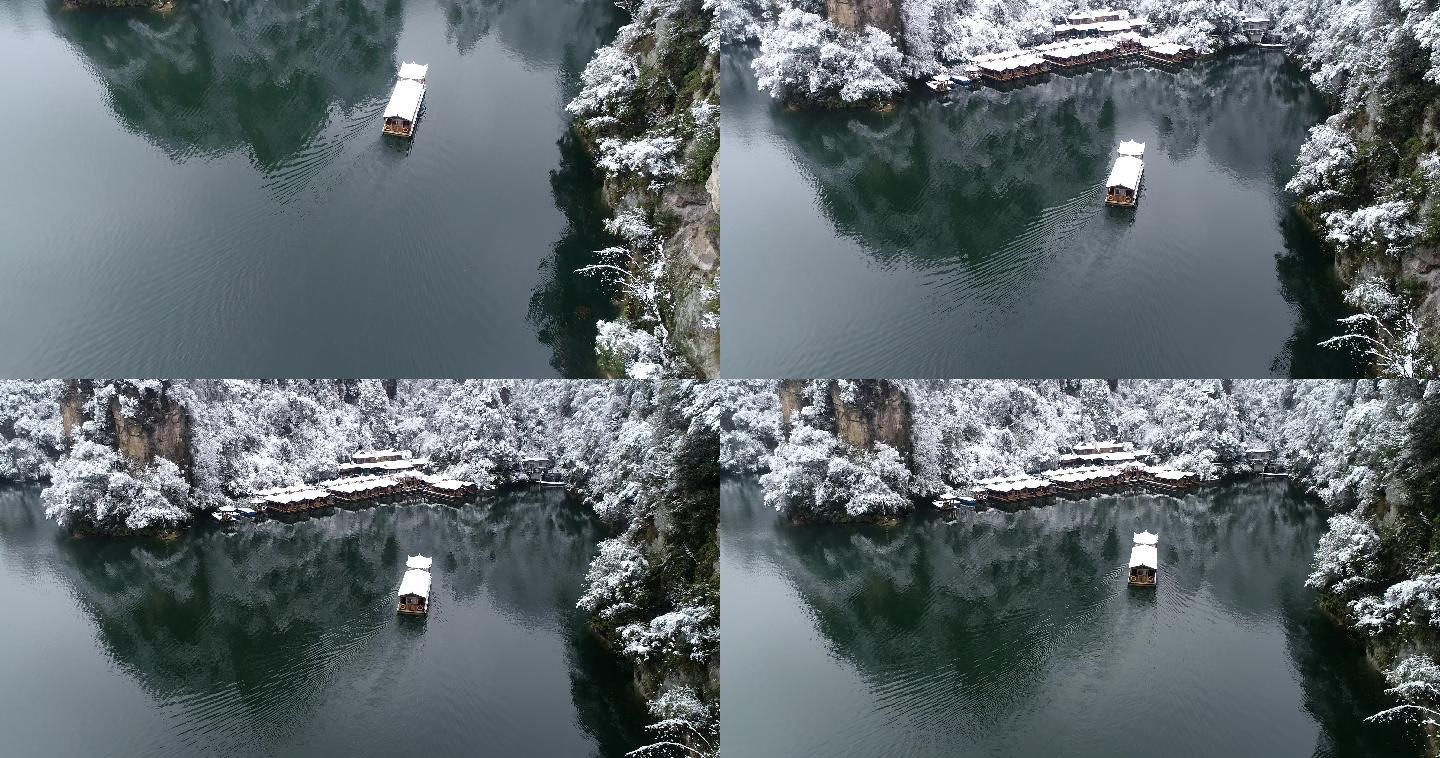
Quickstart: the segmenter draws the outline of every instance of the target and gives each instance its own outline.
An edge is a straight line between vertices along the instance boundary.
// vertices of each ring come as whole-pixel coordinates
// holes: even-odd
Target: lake
[[[614,315],[610,299],[594,280],[572,273],[613,240],[604,232],[599,179],[563,111],[593,50],[613,37],[624,15],[610,0],[528,0],[472,4],[446,0],[267,3],[182,2],[168,15],[129,10],[65,11],[58,1],[0,0],[0,66],[15,74],[0,79],[0,98],[23,105],[0,149],[7,187],[0,208],[0,345],[0,374],[27,376],[595,376],[594,322]],[[428,93],[413,143],[382,136],[381,119],[400,61],[430,63]]]
[[[588,562],[604,530],[584,505],[559,490],[535,488],[488,498],[470,506],[388,505],[284,523],[269,521],[224,530],[203,525],[172,542],[67,538],[43,516],[36,488],[0,488],[0,603],[7,609],[0,660],[7,684],[0,692],[0,730],[14,755],[257,756],[322,755],[534,755],[619,756],[643,743],[644,708],[621,664],[588,629],[585,614],[575,608]],[[394,596],[409,553],[434,557],[433,609],[427,618],[399,617]]]
[[[1280,482],[1254,480],[1182,496],[1121,495],[1066,502],[1015,512],[960,513],[954,523],[923,513],[894,527],[791,525],[764,505],[754,479],[729,479],[722,484],[723,740],[728,754],[750,756],[1129,756],[1310,755],[1330,758],[1420,756],[1418,738],[1397,727],[1364,724],[1362,718],[1386,706],[1380,675],[1367,668],[1361,647],[1325,618],[1303,582],[1325,522],[1321,509]],[[1160,579],[1156,589],[1129,589],[1125,569],[1133,531],[1159,532]]]
[[[725,245],[745,253],[731,256],[722,308],[724,369],[727,376],[802,377],[826,376],[989,377],[1358,376],[1363,369],[1353,356],[1315,344],[1339,332],[1334,320],[1346,314],[1338,286],[1318,242],[1283,189],[1308,130],[1327,115],[1326,104],[1302,72],[1276,52],[1256,50],[1168,71],[1138,66],[1098,68],[1012,89],[911,94],[890,113],[786,110],[756,89],[748,51],[734,50],[722,61],[723,145],[726,167]],[[1118,142],[1127,138],[1146,143],[1144,183],[1137,209],[1105,208],[1102,195]]]

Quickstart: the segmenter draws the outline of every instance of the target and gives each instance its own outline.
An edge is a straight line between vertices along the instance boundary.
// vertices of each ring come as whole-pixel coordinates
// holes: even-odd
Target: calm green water
[[[1418,745],[1404,731],[1361,723],[1363,717],[1385,706],[1379,676],[1366,670],[1361,649],[1322,617],[1303,582],[1316,541],[1324,530],[1323,513],[1279,482],[1246,483],[1179,498],[1148,496],[1103,497],[1010,513],[963,514],[955,525],[924,515],[893,528],[790,526],[764,507],[754,480],[728,480],[722,485],[723,737],[726,754],[740,756],[1322,756],[1338,758],[1419,755]],[[1124,569],[1132,532],[1146,528],[1159,532],[1162,576],[1155,591],[1129,590]]]
[[[1005,92],[988,89],[941,98],[925,92],[902,101],[893,113],[787,112],[756,90],[747,52],[735,51],[723,61],[726,246],[747,253],[730,257],[723,305],[725,373],[735,376],[1327,376],[1353,376],[1361,372],[1352,357],[1314,345],[1334,333],[1343,305],[1313,236],[1293,211],[1294,199],[1283,192],[1308,129],[1327,115],[1320,95],[1283,56],[1255,51],[1168,72],[1146,67],[1103,68]],[[1106,209],[1101,198],[1117,144],[1123,138],[1147,143],[1145,185],[1137,210]]]
[[[599,184],[582,149],[569,136],[564,108],[593,49],[612,37],[623,15],[610,0],[502,0],[481,3],[385,0],[181,3],[168,17],[144,11],[62,11],[58,1],[0,0],[0,97],[17,108],[0,148],[7,190],[0,206],[0,372],[7,375],[270,376],[593,376],[593,321],[611,314],[608,299],[589,279],[571,274],[593,250],[611,244],[600,225]],[[413,144],[382,137],[379,121],[402,59],[431,64],[426,107]]]
[[[36,489],[0,489],[0,604],[8,610],[0,632],[0,728],[7,755],[64,756],[496,755],[619,756],[639,745],[644,715],[627,675],[589,632],[575,602],[601,528],[581,505],[557,490],[529,490],[461,508],[421,505],[376,507],[291,523],[266,522],[225,531],[203,528],[171,543],[66,539],[43,516]],[[397,617],[393,596],[409,553],[435,557],[434,610],[425,620]]]

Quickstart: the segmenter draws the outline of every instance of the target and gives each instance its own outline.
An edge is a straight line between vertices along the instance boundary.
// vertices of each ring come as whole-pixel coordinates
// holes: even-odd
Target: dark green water
[[[58,1],[0,0],[0,98],[19,104],[0,148],[7,189],[0,211],[0,345],[0,372],[7,375],[272,376],[593,376],[594,321],[611,313],[608,297],[589,279],[571,274],[595,250],[611,243],[600,225],[599,184],[583,150],[569,136],[564,108],[593,49],[612,37],[623,15],[610,0],[502,0],[480,3],[421,0],[246,2],[182,1],[168,17],[145,11],[62,11]],[[413,145],[382,137],[379,121],[402,59],[431,64],[426,107]]]
[[[1385,705],[1379,675],[1366,670],[1361,649],[1322,617],[1303,582],[1316,541],[1324,530],[1323,513],[1279,482],[1251,482],[1182,497],[1121,496],[1069,502],[1013,513],[964,514],[955,525],[924,515],[893,528],[790,526],[764,507],[754,480],[727,480],[722,486],[723,740],[727,754],[741,756],[1260,756],[1391,757],[1421,754],[1409,733],[1361,722]],[[1155,591],[1129,590],[1124,571],[1132,532],[1147,528],[1160,533],[1161,582]]]
[[[592,636],[574,605],[601,528],[581,505],[557,490],[533,489],[460,508],[418,505],[377,507],[291,523],[267,522],[227,531],[201,529],[171,543],[66,539],[44,518],[34,489],[0,489],[0,603],[7,611],[0,633],[0,728],[7,755],[86,756],[490,755],[619,756],[638,745],[644,714],[626,674]],[[407,554],[424,553],[435,558],[434,609],[426,620],[397,617],[394,596]]]
[[[1335,332],[1344,306],[1314,237],[1293,211],[1293,199],[1282,191],[1308,129],[1325,118],[1325,103],[1303,74],[1279,55],[1255,51],[1168,72],[1146,67],[1099,69],[1005,92],[988,88],[947,98],[917,93],[889,113],[787,112],[756,91],[747,53],[738,50],[723,62],[726,247],[747,252],[731,256],[723,305],[725,372],[734,376],[1062,377],[1067,376],[1356,376],[1361,370],[1352,357],[1315,345]],[[1118,141],[1132,138],[1146,143],[1144,190],[1137,210],[1105,209],[1101,196]]]

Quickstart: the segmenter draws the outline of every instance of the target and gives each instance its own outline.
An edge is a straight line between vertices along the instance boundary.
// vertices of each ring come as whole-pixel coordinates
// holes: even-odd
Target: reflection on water
[[[10,689],[4,713],[66,702],[103,712],[133,709],[141,712],[109,730],[66,727],[76,714],[63,708],[32,724],[0,716],[7,738],[25,754],[55,753],[55,734],[67,732],[77,754],[107,754],[112,741],[137,754],[192,754],[196,751],[245,755],[304,753],[473,755],[477,744],[496,755],[619,755],[635,746],[643,714],[630,695],[628,676],[592,636],[575,602],[601,528],[585,508],[558,491],[536,489],[464,507],[386,506],[289,523],[268,522],[227,531],[204,528],[173,543],[66,539],[42,518],[35,490],[0,491],[0,590],[9,608],[19,596],[41,600],[32,617],[58,636],[94,637],[89,645],[51,646],[12,627],[4,655],[48,673],[25,690]],[[406,555],[419,553],[435,557],[435,606],[427,620],[396,617],[393,595]],[[118,671],[140,688],[143,698],[108,698]],[[105,660],[88,661],[97,645]]]
[[[564,108],[593,49],[612,37],[624,14],[608,0],[456,3],[400,2],[183,3],[168,16],[145,11],[79,11],[0,0],[0,66],[27,74],[0,81],[0,98],[29,104],[30,130],[0,145],[0,159],[19,191],[0,207],[8,244],[0,252],[0,341],[7,346],[0,368],[22,375],[350,375],[589,376],[597,372],[592,351],[572,347],[593,342],[595,320],[610,315],[610,297],[595,281],[572,276],[574,249],[598,250],[610,242],[599,222],[599,183],[592,170],[577,170]],[[379,119],[402,59],[431,64],[424,114],[413,143],[382,138]],[[538,297],[551,310],[533,319],[530,300]]]
[[[768,307],[729,312],[737,375],[1056,375],[1093,365],[1096,375],[1176,375],[1192,370],[1233,375],[1357,373],[1344,355],[1314,348],[1314,338],[1332,333],[1341,303],[1313,235],[1291,224],[1293,200],[1281,191],[1308,129],[1324,117],[1324,102],[1299,71],[1278,56],[1238,55],[1169,72],[1146,67],[1112,68],[1051,77],[1035,86],[907,98],[892,113],[785,111],[756,91],[745,53],[728,56],[723,79],[732,188],[737,186],[733,245],[757,252],[732,275],[733,288]],[[1099,202],[1116,143],[1131,138],[1146,143],[1146,187],[1138,210],[1107,209]]]
[[[1145,495],[1095,498],[1012,513],[963,514],[955,524],[924,516],[895,527],[792,527],[764,508],[754,481],[726,481],[722,509],[725,671],[724,740],[743,755],[1128,755],[1159,750],[1169,755],[1408,755],[1418,751],[1402,730],[1362,724],[1363,717],[1383,707],[1378,676],[1366,670],[1361,651],[1322,617],[1303,582],[1324,515],[1279,483],[1246,483],[1179,498]],[[1145,527],[1160,533],[1161,582],[1155,591],[1130,590],[1124,580],[1131,533]],[[801,702],[794,719],[775,718],[781,703]]]

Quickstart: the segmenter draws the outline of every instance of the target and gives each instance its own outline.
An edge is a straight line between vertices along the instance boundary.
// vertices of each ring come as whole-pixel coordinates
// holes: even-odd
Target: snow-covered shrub
[[[834,434],[801,423],[794,426],[788,439],[780,444],[768,462],[769,472],[762,476],[766,504],[793,518],[818,518],[824,520],[845,520],[890,517],[909,509],[909,473],[894,448],[877,442],[873,451],[858,450],[838,439]]]
[[[1440,665],[1427,655],[1418,654],[1405,657],[1396,665],[1384,672],[1387,680],[1392,686],[1385,691],[1402,703],[1377,713],[1365,719],[1375,723],[1402,722],[1416,723],[1429,727],[1440,726],[1440,712],[1435,709],[1440,700]]]
[[[626,101],[633,93],[637,84],[639,73],[636,61],[627,53],[613,46],[605,46],[596,51],[581,76],[582,91],[567,106],[567,110],[578,117],[590,119],[602,117],[614,118],[610,114],[623,107]]]
[[[902,89],[901,68],[903,57],[888,34],[871,26],[859,34],[841,30],[819,15],[788,7],[781,12],[775,25],[764,30],[761,35],[760,53],[752,62],[760,88],[777,99],[799,101],[837,100],[849,104],[873,104],[887,100]]]
[[[59,398],[62,382],[58,380],[38,381],[0,380],[0,481],[33,482],[49,478],[52,461],[58,457],[62,448],[62,432],[59,408]]]
[[[680,143],[676,137],[667,135],[655,135],[636,139],[604,138],[598,142],[598,164],[609,173],[620,177],[631,176],[639,177],[653,185],[672,179],[680,172],[676,162],[676,153]]]
[[[717,384],[725,396],[722,402],[723,412],[721,419],[721,470],[733,473],[758,473],[765,465],[766,459],[780,443],[783,437],[778,397],[774,382],[750,382],[728,381]]]
[[[637,550],[621,539],[607,539],[600,543],[586,575],[586,590],[576,605],[594,615],[604,618],[611,618],[628,612],[636,607],[644,588],[644,579],[648,564]]]
[[[626,625],[619,630],[625,644],[624,653],[639,658],[678,656],[700,661],[706,660],[719,649],[719,629],[710,607],[703,605],[688,605],[643,622]]]
[[[109,533],[146,532],[173,528],[188,520],[185,504],[191,489],[174,462],[159,457],[149,466],[128,462],[113,448],[81,438],[75,442],[68,454],[55,465],[49,486],[41,493],[46,515],[65,528],[84,532]]]
[[[1327,239],[1343,247],[1355,245],[1369,245],[1380,246],[1391,255],[1398,255],[1421,231],[1411,219],[1413,212],[1412,204],[1403,200],[1388,200],[1350,211],[1333,211],[1323,215]]]
[[[1343,127],[1344,114],[1336,114],[1310,130],[1308,139],[1302,146],[1297,161],[1297,174],[1286,184],[1286,189],[1299,195],[1314,204],[1323,204],[1341,197],[1353,191],[1357,153],[1355,144]]]
[[[633,327],[626,321],[598,321],[596,343],[600,366],[608,368],[620,368],[624,376],[639,379],[657,378],[663,375],[665,362],[661,343],[653,333]]]
[[[1338,596],[1344,596],[1374,581],[1374,574],[1378,568],[1377,555],[1380,543],[1377,533],[1364,521],[1348,514],[1339,514],[1329,518],[1329,530],[1321,537],[1313,560],[1312,571],[1306,581],[1307,586]]]
[[[636,758],[669,758],[673,756],[684,756],[688,758],[708,758],[719,755],[719,721],[717,709],[703,701],[691,687],[667,684],[659,695],[648,703],[649,713],[658,721],[645,727],[653,736],[654,742],[629,753]]]
[[[1365,596],[1350,603],[1357,628],[1371,635],[1376,635],[1405,626],[1424,626],[1440,628],[1440,574],[1424,574],[1395,583],[1387,588],[1381,596]]]

